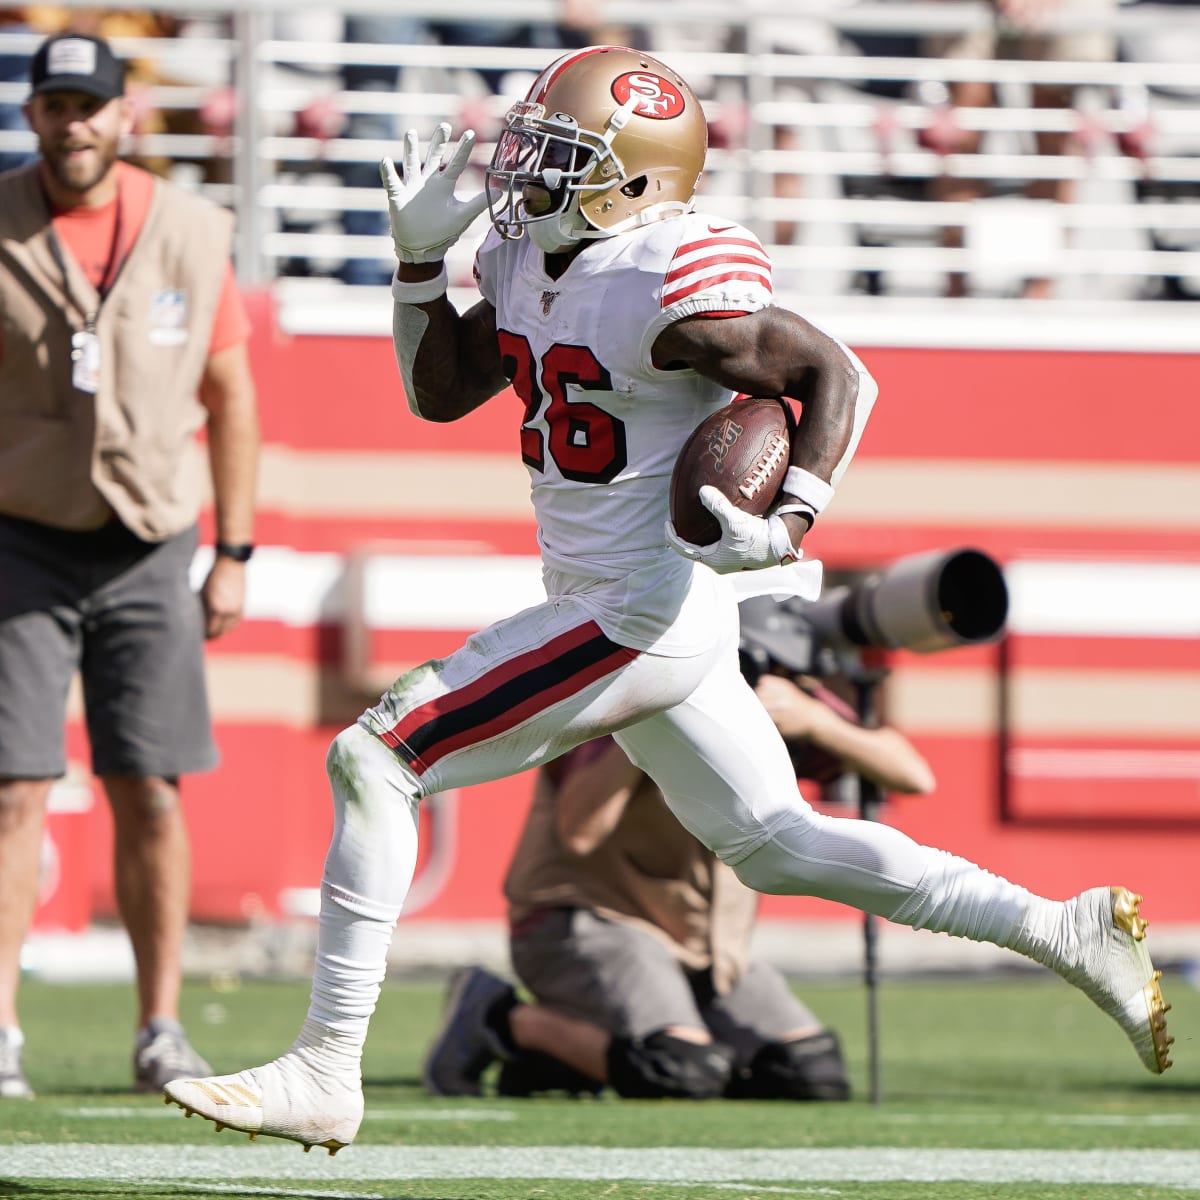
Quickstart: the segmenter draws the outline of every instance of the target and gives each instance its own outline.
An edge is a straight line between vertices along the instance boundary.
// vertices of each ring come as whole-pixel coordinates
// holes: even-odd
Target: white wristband
[[[834,497],[834,487],[811,472],[791,465],[785,475],[781,490],[788,495],[796,498],[809,506],[819,515]]]
[[[444,261],[438,275],[428,280],[416,282],[401,281],[398,277],[398,270],[394,274],[391,285],[391,295],[398,304],[413,305],[431,302],[445,295],[448,285],[448,275]]]

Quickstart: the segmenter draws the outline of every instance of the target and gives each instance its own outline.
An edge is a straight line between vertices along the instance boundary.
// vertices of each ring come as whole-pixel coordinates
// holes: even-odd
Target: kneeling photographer
[[[625,1097],[845,1100],[851,1092],[837,1037],[793,993],[779,970],[749,953],[759,896],[675,820],[659,791],[610,738],[584,744],[538,771],[533,801],[506,879],[512,966],[529,999],[521,998],[513,985],[478,966],[461,970],[451,981],[442,1024],[425,1061],[424,1085],[436,1095],[481,1095],[484,1072],[499,1059],[498,1094],[521,1097],[544,1091],[598,1092],[606,1086]],[[896,729],[867,727],[807,660],[814,645],[805,613],[764,597],[742,603],[742,667],[791,749],[799,778],[826,783],[848,774],[871,780],[883,791],[923,793],[934,788],[934,773],[916,748]]]

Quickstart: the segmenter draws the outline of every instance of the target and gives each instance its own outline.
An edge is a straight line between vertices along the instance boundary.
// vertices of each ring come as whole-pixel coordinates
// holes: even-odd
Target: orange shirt
[[[111,277],[132,246],[144,223],[150,205],[153,187],[153,175],[119,161],[115,166],[119,190],[120,232],[121,244],[113,255],[113,239],[117,233],[118,199],[98,208],[81,207],[54,213],[52,223],[55,233],[93,285],[99,288],[112,259]],[[250,332],[250,322],[229,263],[214,322],[209,348],[210,355],[247,339]]]

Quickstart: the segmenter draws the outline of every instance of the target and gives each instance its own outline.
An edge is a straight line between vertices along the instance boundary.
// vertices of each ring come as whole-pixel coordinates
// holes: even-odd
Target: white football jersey
[[[701,419],[728,402],[735,393],[689,370],[663,371],[651,364],[651,351],[658,334],[672,322],[696,313],[744,314],[762,309],[771,302],[771,265],[758,239],[743,227],[692,212],[590,244],[557,280],[546,276],[542,252],[527,238],[507,242],[491,231],[476,256],[479,291],[494,308],[504,366],[526,407],[520,434],[522,455],[528,469],[548,588],[583,589],[605,580],[614,583],[596,616],[609,636],[625,645],[689,654],[694,640],[681,629],[662,641],[692,583],[693,566],[670,548],[664,536],[671,473],[684,440]]]

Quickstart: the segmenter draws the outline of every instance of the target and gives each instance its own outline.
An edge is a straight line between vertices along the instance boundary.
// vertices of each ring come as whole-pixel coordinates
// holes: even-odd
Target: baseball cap
[[[125,67],[103,40],[85,34],[63,33],[47,39],[33,55],[30,70],[31,95],[60,90],[82,91],[105,101],[124,94]]]

